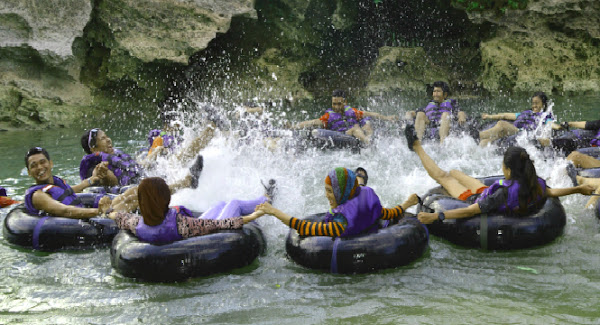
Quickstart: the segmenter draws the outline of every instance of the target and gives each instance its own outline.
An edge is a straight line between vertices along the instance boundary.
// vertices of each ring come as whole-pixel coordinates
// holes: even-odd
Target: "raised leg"
[[[593,157],[576,151],[574,151],[566,158],[571,161],[572,161],[575,166],[581,168],[595,168],[600,167],[600,160],[597,159]]]
[[[267,198],[264,196],[262,196],[253,200],[233,200],[227,203],[222,210],[217,218],[218,219],[226,219],[234,217],[242,216],[252,214],[255,210],[256,206],[262,203],[267,202]]]
[[[469,188],[462,184],[455,178],[449,173],[441,169],[431,158],[424,150],[419,141],[415,141],[413,146],[413,150],[417,153],[424,167],[430,176],[445,189],[446,189],[451,196],[455,198],[459,198],[461,194],[468,190]]]
[[[481,181],[477,179],[467,175],[460,171],[456,170],[450,170],[449,174],[454,178],[458,180],[458,181],[468,189],[472,191],[472,193],[476,193],[477,190],[485,186]]]
[[[414,111],[407,111],[405,114],[405,115],[404,119],[408,121],[413,121],[416,117],[416,112]]]
[[[429,121],[427,117],[424,112],[418,112],[416,116],[415,123],[415,129],[417,136],[418,140],[422,140],[424,136],[426,127],[429,123]]]
[[[202,131],[201,135],[193,139],[191,143],[180,151],[177,155],[178,160],[188,161],[196,157],[199,152],[207,146],[214,136],[214,134],[216,127],[213,122]]]
[[[372,126],[370,121],[366,121],[364,125],[361,128],[363,131],[366,137],[367,137],[370,139],[373,134],[373,131]]]
[[[353,136],[363,143],[368,144],[370,143],[370,138],[365,135],[364,131],[360,128],[359,124],[355,124],[354,126],[345,132],[348,136],[349,135]]]
[[[444,113],[442,114],[440,123],[439,132],[440,139],[440,143],[444,143],[445,138],[449,135],[450,129],[450,122],[451,122],[449,113]]]
[[[519,129],[512,124],[506,121],[498,121],[495,126],[487,130],[479,132],[480,138],[480,146],[482,147],[487,146],[491,142],[501,138],[516,134],[518,133]]]

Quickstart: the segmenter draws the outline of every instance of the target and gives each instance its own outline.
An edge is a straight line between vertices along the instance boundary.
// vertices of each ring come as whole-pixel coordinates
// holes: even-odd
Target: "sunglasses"
[[[27,156],[30,156],[34,154],[42,153],[45,150],[41,147],[33,147],[35,148],[31,148],[27,153]]]
[[[91,148],[93,148],[92,147],[91,143],[93,139],[94,141],[96,137],[99,130],[98,128],[95,128],[90,130],[88,138],[88,147]]]

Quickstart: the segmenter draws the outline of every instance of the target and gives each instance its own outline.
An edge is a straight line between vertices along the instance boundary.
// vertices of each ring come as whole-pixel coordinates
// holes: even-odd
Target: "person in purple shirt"
[[[291,228],[296,229],[301,236],[319,236],[342,237],[351,236],[377,230],[379,225],[378,220],[390,220],[402,218],[406,209],[418,203],[418,198],[416,194],[411,195],[403,204],[390,209],[383,208],[378,197],[370,187],[360,185],[354,172],[345,168],[339,167],[330,171],[325,179],[325,195],[329,202],[330,210],[326,215],[324,221],[313,222],[299,219],[290,216],[268,203],[264,203],[258,206],[255,211],[273,215]]]
[[[566,188],[547,188],[545,181],[537,176],[534,164],[525,149],[518,147],[510,147],[505,151],[502,167],[504,179],[496,181],[493,185],[488,187],[479,180],[469,176],[457,170],[446,171],[441,169],[425,151],[417,137],[412,126],[408,126],[405,131],[409,147],[418,155],[427,173],[447,191],[448,195],[471,204],[467,207],[449,210],[438,213],[419,212],[418,217],[421,222],[429,224],[437,220],[467,218],[482,213],[498,212],[508,215],[524,216],[536,210],[544,204],[547,197],[556,197],[579,193],[589,196],[595,188],[589,185]]]

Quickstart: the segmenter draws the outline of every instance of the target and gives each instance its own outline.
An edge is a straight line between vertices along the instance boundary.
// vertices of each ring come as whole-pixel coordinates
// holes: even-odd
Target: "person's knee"
[[[228,203],[227,201],[227,205],[232,206],[239,206],[241,201],[236,199],[232,200],[231,199]]]
[[[512,124],[506,121],[505,121],[502,120],[497,122],[496,127],[506,128],[510,126],[512,126]]]
[[[460,171],[453,169],[449,171],[448,174],[449,175],[455,178],[457,177],[455,176],[460,176],[464,174]]]
[[[452,178],[448,172],[440,169],[441,170],[433,171],[430,174],[431,177],[439,183],[445,180]]]
[[[569,160],[575,163],[577,163],[581,161],[585,155],[579,152],[575,151],[573,151],[567,156],[567,160]]]
[[[429,125],[430,121],[429,120],[424,112],[418,112],[416,116],[415,123],[415,125],[423,124],[425,125]]]
[[[450,114],[448,112],[444,112],[443,114],[442,112],[441,118],[441,122],[450,122]]]

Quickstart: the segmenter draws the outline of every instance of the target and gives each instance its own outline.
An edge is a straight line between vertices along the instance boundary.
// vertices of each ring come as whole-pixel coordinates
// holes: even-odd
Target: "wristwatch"
[[[438,215],[438,219],[443,222],[445,220],[445,216],[444,212],[439,212]]]

